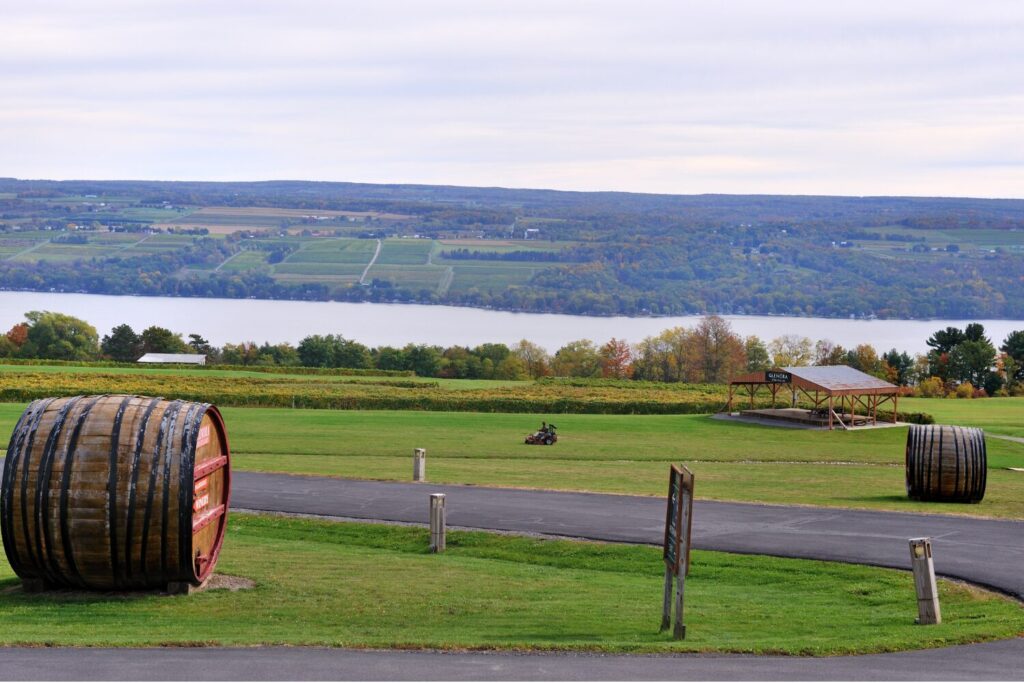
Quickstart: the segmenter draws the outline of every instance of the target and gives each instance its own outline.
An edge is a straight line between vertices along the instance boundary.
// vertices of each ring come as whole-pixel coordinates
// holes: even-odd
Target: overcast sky
[[[195,2],[0,0],[0,175],[33,178],[260,180],[285,179],[424,183],[679,193],[893,194],[1024,197],[1024,2],[798,1],[618,2],[319,2],[306,0]]]

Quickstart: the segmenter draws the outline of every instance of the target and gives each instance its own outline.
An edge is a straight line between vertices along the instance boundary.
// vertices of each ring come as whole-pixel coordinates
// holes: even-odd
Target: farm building
[[[750,417],[796,423],[833,429],[837,424],[844,429],[856,426],[876,425],[879,407],[891,401],[891,421],[896,423],[899,387],[848,366],[786,367],[746,374],[733,378],[729,384],[729,400],[725,410],[732,413],[734,403],[743,396],[739,391],[745,388],[750,408],[740,413]],[[755,409],[755,399],[763,386],[772,399],[771,409]],[[789,402],[784,397],[782,409],[776,407],[780,389],[785,389]],[[810,409],[796,407],[799,397],[812,404]]]
[[[183,354],[161,353],[147,353],[137,360],[138,363],[180,364],[201,365],[206,365],[206,354]]]

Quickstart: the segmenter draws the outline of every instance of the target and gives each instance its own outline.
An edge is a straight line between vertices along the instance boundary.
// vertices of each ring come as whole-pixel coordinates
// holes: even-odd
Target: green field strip
[[[1024,630],[1024,609],[1007,598],[942,579],[939,583],[944,623],[924,629],[914,624],[913,581],[908,572],[835,563],[693,551],[686,586],[687,640],[676,641],[658,629],[663,577],[661,550],[653,547],[534,539],[478,532],[449,531],[446,553],[429,554],[427,529],[381,525],[336,523],[237,513],[232,516],[217,572],[250,580],[254,587],[238,591],[215,590],[175,597],[152,594],[23,593],[6,563],[0,560],[0,643],[9,645],[141,646],[172,645],[311,645],[358,648],[572,650],[610,652],[725,652],[832,655],[933,647],[1011,637]]]
[[[364,267],[369,263],[377,247],[376,241],[372,240],[348,239],[336,239],[322,240],[318,239],[307,243],[297,251],[289,255],[282,263],[287,265],[300,264],[358,264]]]
[[[383,241],[381,253],[377,260],[375,265],[427,265],[429,256],[435,244],[432,240],[404,240],[388,239]]]
[[[389,281],[397,287],[416,289],[425,289],[436,290],[445,274],[445,268],[441,266],[394,266],[382,265],[378,263],[373,266],[365,279],[369,282],[378,279]]]

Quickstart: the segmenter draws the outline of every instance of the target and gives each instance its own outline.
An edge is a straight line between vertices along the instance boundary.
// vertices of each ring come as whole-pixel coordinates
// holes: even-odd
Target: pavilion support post
[[[834,398],[830,395],[828,399],[829,404],[828,421],[828,429],[831,431],[833,428],[834,402]]]
[[[734,385],[730,383],[729,388],[728,402],[726,408],[726,412],[731,413],[732,411],[734,395]]]
[[[896,424],[898,420],[898,394],[893,396],[893,415],[892,420],[893,424]]]

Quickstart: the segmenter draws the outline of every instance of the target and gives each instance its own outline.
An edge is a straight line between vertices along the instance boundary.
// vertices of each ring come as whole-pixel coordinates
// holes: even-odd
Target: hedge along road
[[[897,654],[825,658],[684,655],[628,657],[571,654],[445,653],[380,652],[290,648],[189,650],[0,650],[0,677],[38,679],[136,678],[313,679],[695,679],[1019,679],[1024,668],[1024,639]],[[908,569],[908,538],[931,535],[939,574],[986,585],[1024,600],[1024,523],[942,516],[696,501],[694,512],[693,545],[702,549],[860,563]],[[374,482],[240,472],[233,473],[232,506],[239,509],[409,523],[427,523],[429,493],[446,492],[449,523],[453,526],[565,536],[628,543],[661,543],[665,501],[653,498],[444,485]],[[915,612],[914,596],[908,594],[908,620]]]

